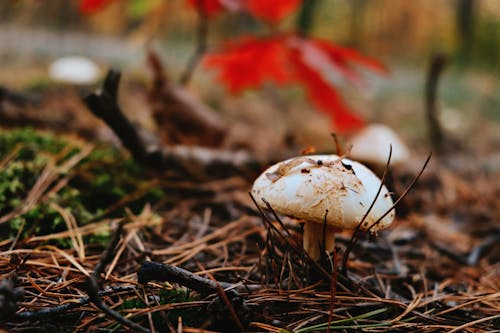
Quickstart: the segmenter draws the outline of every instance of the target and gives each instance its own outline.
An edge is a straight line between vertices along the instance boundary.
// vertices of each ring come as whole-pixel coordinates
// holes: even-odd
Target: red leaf
[[[366,68],[384,75],[389,71],[382,63],[375,59],[363,55],[358,51],[354,49],[340,46],[326,40],[317,39],[313,39],[309,41],[328,55],[333,63],[342,71],[346,71],[346,76],[350,76],[353,72],[357,77],[357,73],[352,70],[350,66],[354,64],[360,65]]]
[[[81,14],[87,15],[91,15],[96,13],[103,9],[108,3],[112,1],[113,0],[80,0],[79,5],[79,9],[78,9]]]
[[[196,8],[201,5],[203,5],[203,9],[206,15],[210,18],[226,10],[233,11],[239,10],[241,7],[240,0],[187,0],[187,4],[191,7]]]
[[[234,11],[245,9],[254,16],[260,19],[265,20],[271,23],[276,23],[296,10],[302,0],[275,0],[271,1],[267,0],[187,0],[188,5],[194,8],[202,4],[208,17],[212,17],[217,14],[225,10]]]
[[[290,60],[295,70],[296,79],[303,85],[312,103],[320,110],[328,114],[332,120],[334,127],[340,132],[345,132],[354,130],[363,126],[364,122],[361,117],[351,112],[343,102],[341,98],[332,85],[326,81],[316,69],[312,68],[310,64],[304,59],[303,46],[304,41],[299,41],[299,44],[295,44],[293,48],[289,51]]]
[[[258,18],[262,19],[271,23],[276,23],[295,11],[302,0],[246,0],[247,10],[253,15]]]
[[[290,75],[285,66],[286,58],[286,51],[285,44],[281,38],[259,39],[248,37],[240,40],[232,44],[226,44],[221,52],[205,56],[204,62],[205,66],[218,70],[218,80],[229,89],[231,93],[238,93],[247,88],[254,88],[260,86],[266,81],[273,81],[280,84],[290,81]]]
[[[224,8],[220,2],[219,0],[188,0],[187,2],[190,7],[196,8],[201,5],[203,6],[203,10],[207,17],[212,17],[220,12],[224,10]]]
[[[293,35],[284,35],[267,39],[257,39],[249,37],[232,44],[227,44],[221,52],[206,56],[205,61],[205,66],[218,70],[218,79],[232,93],[238,93],[245,89],[258,87],[268,80],[281,84],[292,83],[298,83],[303,86],[312,104],[320,110],[328,114],[337,130],[341,132],[351,131],[363,126],[364,122],[362,118],[354,113],[346,106],[331,81],[334,74],[338,74],[356,83],[361,83],[361,76],[356,70],[355,65],[360,65],[377,71],[385,73],[385,67],[374,59],[361,55],[358,51],[338,46],[325,40],[305,39],[299,38]]]

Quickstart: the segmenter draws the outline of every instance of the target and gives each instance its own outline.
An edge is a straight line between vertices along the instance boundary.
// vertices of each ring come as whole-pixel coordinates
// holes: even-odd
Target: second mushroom
[[[363,230],[377,231],[390,225],[394,218],[393,202],[386,187],[382,186],[378,197],[377,193],[381,185],[381,180],[370,170],[360,163],[334,155],[312,155],[296,157],[273,165],[257,178],[252,189],[252,194],[256,199],[259,206],[267,208],[264,198],[276,212],[299,220],[304,223],[303,234],[303,247],[307,254],[314,260],[318,261],[322,255],[322,251],[330,253],[334,250],[335,244],[334,234],[338,231],[344,229],[355,229],[361,221],[376,197],[375,203],[360,226]]]

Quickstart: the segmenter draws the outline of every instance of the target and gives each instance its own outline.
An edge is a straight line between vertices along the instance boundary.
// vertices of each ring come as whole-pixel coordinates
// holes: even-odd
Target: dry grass
[[[416,211],[398,219],[394,228],[370,242],[365,236],[352,248],[347,275],[328,275],[322,283],[308,283],[309,262],[300,249],[300,228],[290,220],[264,222],[248,196],[249,180],[238,177],[203,181],[180,180],[172,176],[154,181],[157,186],[165,188],[169,196],[168,201],[146,205],[140,214],[127,213],[121,218],[104,218],[81,226],[69,210],[54,206],[66,223],[66,231],[24,239],[13,238],[0,241],[0,278],[12,280],[25,291],[16,312],[3,326],[12,331],[51,329],[57,326],[59,331],[126,331],[88,298],[89,290],[85,283],[100,262],[104,247],[86,243],[86,236],[113,230],[118,223],[124,224],[124,230],[100,278],[100,298],[111,309],[118,310],[122,316],[152,331],[189,332],[231,331],[230,309],[222,307],[222,316],[210,305],[218,295],[187,290],[185,299],[162,297],[186,289],[178,284],[165,282],[142,285],[137,282],[136,273],[144,261],[152,260],[184,268],[197,275],[234,284],[249,310],[248,322],[243,320],[249,331],[274,332],[361,331],[484,332],[497,329],[500,322],[500,265],[494,249],[498,247],[498,227],[493,224],[479,232],[470,231],[472,224],[481,222],[477,210],[494,212],[498,200],[490,197],[470,210],[458,210],[465,223],[457,224],[452,213],[459,204],[469,205],[475,198],[461,191],[456,170],[443,186],[435,190],[454,194],[452,202],[436,202],[441,212],[438,218],[427,201],[426,211]],[[90,150],[86,148],[68,161],[48,165],[25,199],[25,207],[36,204],[64,185],[66,175]],[[407,205],[430,196],[424,182],[408,199]],[[348,235],[339,235],[339,250],[335,260],[338,264],[348,243]],[[485,176],[478,173],[469,186],[486,184]],[[65,248],[52,242],[62,238],[70,239],[71,248]],[[497,239],[489,248],[483,249],[487,233]],[[476,262],[459,261],[475,251],[479,254]],[[5,223],[21,210],[0,217]],[[0,167],[9,162],[6,157]],[[448,205],[448,211],[443,211],[443,205]],[[482,188],[483,193],[494,191]]]

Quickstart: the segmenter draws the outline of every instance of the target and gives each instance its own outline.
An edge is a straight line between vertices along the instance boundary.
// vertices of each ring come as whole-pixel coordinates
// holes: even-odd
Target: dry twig
[[[122,111],[117,100],[118,87],[121,75],[118,71],[110,70],[105,78],[101,93],[92,93],[83,99],[90,110],[98,117],[104,120],[138,162],[150,168],[161,170],[178,169],[200,178],[227,176],[231,174],[253,174],[260,164],[248,153],[241,151],[231,151],[191,146],[165,146],[158,137],[142,128],[136,127],[130,122]],[[176,115],[186,114],[181,112]]]
[[[429,135],[432,146],[437,153],[442,153],[444,148],[443,144],[444,136],[443,130],[439,120],[436,104],[437,86],[439,78],[447,63],[447,57],[443,54],[434,54],[431,60],[425,88],[425,97],[427,121],[429,128]]]
[[[180,79],[180,84],[184,86],[188,84],[199,61],[202,57],[206,50],[207,45],[208,29],[208,19],[206,9],[206,2],[202,0],[196,0],[196,9],[198,14],[197,39],[196,49],[194,53],[190,58],[188,63]]]
[[[124,317],[118,312],[111,309],[103,302],[99,294],[98,280],[100,276],[104,271],[106,267],[113,260],[114,252],[120,239],[123,228],[123,224],[119,224],[108,246],[102,256],[92,275],[87,278],[86,285],[86,289],[89,296],[89,300],[93,303],[106,314],[121,324],[137,332],[150,332],[149,330]]]

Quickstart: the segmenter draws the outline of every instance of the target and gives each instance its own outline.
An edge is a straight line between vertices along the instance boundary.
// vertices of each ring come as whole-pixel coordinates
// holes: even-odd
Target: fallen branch
[[[137,274],[139,283],[144,284],[151,281],[167,281],[173,283],[177,283],[195,291],[201,294],[208,294],[217,293],[218,289],[217,285],[220,284],[224,289],[232,288],[233,284],[222,282],[216,282],[210,279],[207,279],[194,274],[184,269],[157,262],[145,261]],[[230,289],[229,292],[234,293],[238,293],[234,290]]]
[[[39,98],[32,96],[28,94],[14,91],[0,85],[0,110],[1,108],[1,104],[4,102],[10,103],[16,106],[23,107],[30,105],[35,105],[39,103]]]
[[[153,116],[156,122],[159,135],[164,143],[169,144],[183,144],[196,145],[208,147],[220,147],[224,140],[227,131],[225,121],[213,110],[196,98],[185,89],[172,82],[167,75],[163,65],[156,53],[149,51],[148,56],[148,64],[151,69],[153,78],[153,85],[149,92],[148,97]]]
[[[94,115],[100,118],[110,127],[137,162],[147,167],[158,170],[179,169],[192,176],[215,178],[219,176],[227,176],[233,174],[253,174],[261,165],[249,153],[242,151],[232,151],[192,146],[165,146],[156,135],[132,124],[121,110],[117,100],[118,87],[121,75],[118,71],[110,70],[105,79],[101,92],[88,95],[84,98],[84,102]]]
[[[246,302],[239,292],[235,289],[233,284],[223,282],[219,282],[214,279],[209,279],[201,277],[181,268],[176,267],[161,263],[149,261],[145,261],[138,273],[138,282],[143,284],[152,281],[167,281],[172,283],[176,283],[193,290],[203,295],[214,294],[220,296],[209,304],[208,309],[213,318],[212,324],[217,327],[221,326],[226,330],[230,327],[234,332],[235,326],[241,332],[244,327],[250,323],[252,315]],[[227,319],[227,312],[228,310],[234,322],[234,328],[223,319]]]
[[[92,113],[103,120],[113,131],[119,138],[125,147],[129,150],[132,155],[139,163],[154,166],[160,164],[161,158],[158,147],[154,145],[148,145],[139,133],[139,132],[126,117],[118,104],[117,97],[119,83],[121,76],[120,71],[110,70],[107,74],[103,84],[101,93],[93,93],[84,98],[85,103]]]

